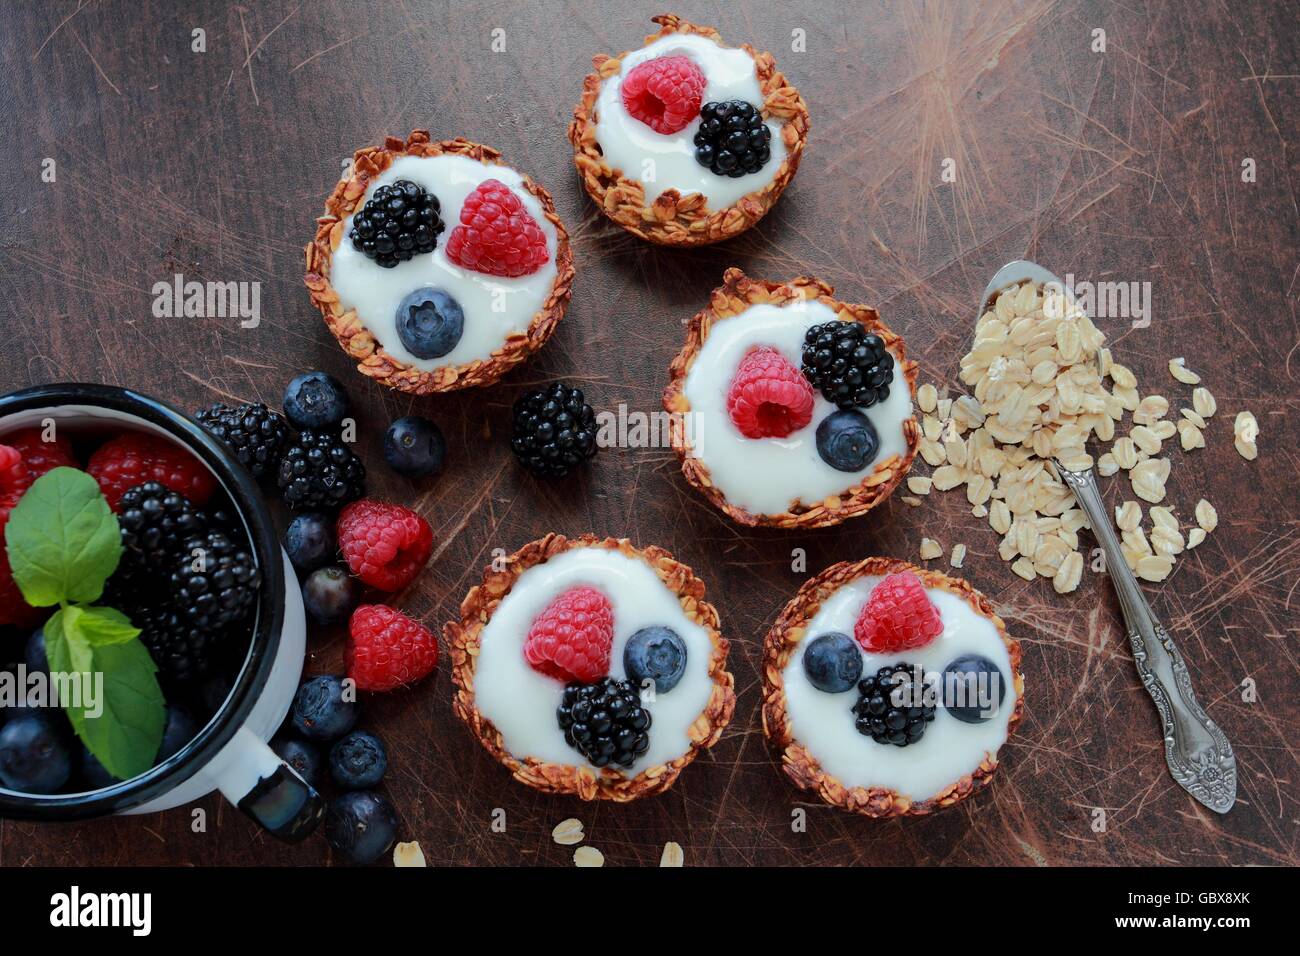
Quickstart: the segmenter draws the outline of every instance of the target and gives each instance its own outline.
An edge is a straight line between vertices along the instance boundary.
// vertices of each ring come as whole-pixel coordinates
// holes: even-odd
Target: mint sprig
[[[79,470],[60,466],[40,477],[22,496],[3,531],[13,578],[29,605],[58,608],[42,628],[51,674],[76,675],[80,692],[60,701],[78,737],[112,775],[127,780],[153,767],[160,746],[165,722],[165,706],[154,663],[139,637],[140,631],[120,610],[93,604],[102,596],[105,583],[116,569],[122,554],[119,523],[93,477]]]

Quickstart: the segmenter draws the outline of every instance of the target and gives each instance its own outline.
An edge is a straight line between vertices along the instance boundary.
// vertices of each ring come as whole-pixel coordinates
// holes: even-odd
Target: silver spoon
[[[1195,696],[1186,664],[1172,637],[1155,616],[1122,553],[1119,540],[1091,470],[1071,471],[1053,458],[1058,475],[1072,491],[1104,552],[1107,570],[1117,592],[1138,674],[1159,712],[1164,732],[1166,761],[1174,780],[1207,808],[1224,814],[1235,804],[1237,781],[1235,754],[1224,732],[1206,713]],[[1021,260],[1006,264],[994,275],[981,298],[981,314],[1004,289],[1024,282],[1051,283],[1068,297],[1069,291],[1057,276],[1036,263]]]

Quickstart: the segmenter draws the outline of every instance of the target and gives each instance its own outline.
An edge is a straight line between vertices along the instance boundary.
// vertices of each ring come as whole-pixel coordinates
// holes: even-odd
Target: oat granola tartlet
[[[658,547],[637,548],[625,539],[549,535],[524,546],[497,566],[489,567],[461,604],[461,618],[444,626],[457,692],[452,706],[484,747],[520,781],[540,791],[623,802],[668,789],[697,753],[717,742],[735,709],[734,681],[725,667],[729,643],[720,634],[717,612],[704,599],[704,585],[689,568]]]
[[[568,306],[575,270],[568,236],[548,192],[532,179],[501,163],[497,150],[460,138],[433,143],[427,131],[415,130],[404,140],[390,136],[382,145],[358,150],[328,199],[313,240],[306,247],[306,284],[329,329],[362,373],[402,392],[425,394],[491,384],[546,343]]]
[[[715,506],[742,525],[808,528],[828,526],[868,512],[891,493],[911,467],[921,432],[911,412],[917,365],[906,358],[903,341],[882,322],[875,308],[837,301],[830,286],[809,276],[778,284],[750,278],[732,267],[706,307],[692,318],[684,347],[671,364],[662,403],[671,416],[670,437],[686,478]]]
[[[835,564],[806,583],[786,607],[766,637],[763,655],[763,727],[790,778],[801,788],[816,792],[826,803],[873,817],[923,815],[954,804],[988,784],[998,765],[998,753],[1022,717],[1024,688],[1020,649],[984,595],[962,580],[885,557]]]
[[[664,245],[693,246],[729,239],[745,231],[766,214],[795,175],[811,126],[806,102],[776,67],[772,53],[758,53],[750,46],[726,47],[717,31],[667,14],[652,18],[661,28],[641,48],[613,58],[597,54],[569,128],[576,166],[586,190],[606,216],[636,236]]]

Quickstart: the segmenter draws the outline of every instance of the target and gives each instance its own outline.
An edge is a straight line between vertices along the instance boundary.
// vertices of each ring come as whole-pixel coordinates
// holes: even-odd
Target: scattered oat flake
[[[1242,411],[1237,414],[1234,423],[1234,446],[1240,455],[1247,460],[1255,460],[1258,453],[1256,444],[1259,428],[1256,418],[1250,411]]]
[[[604,863],[604,857],[601,851],[590,845],[585,845],[578,848],[575,852],[573,858],[575,866],[582,868],[595,867],[603,867]]]
[[[1217,403],[1212,394],[1204,387],[1196,387],[1193,392],[1193,407],[1198,414],[1207,419],[1213,416],[1217,410]]]
[[[1083,555],[1077,551],[1071,551],[1062,562],[1053,578],[1053,588],[1059,594],[1065,594],[1070,593],[1077,589],[1080,583],[1083,569]]]
[[[670,841],[665,844],[661,857],[660,867],[675,867],[679,868],[684,866],[684,853],[682,847],[676,842]]]
[[[1171,557],[1162,555],[1149,555],[1139,559],[1134,570],[1137,575],[1145,580],[1153,582],[1159,582],[1167,578],[1174,566],[1174,562]]]
[[[426,860],[418,841],[398,842],[393,850],[393,862],[395,867],[427,867]]]
[[[583,823],[575,818],[569,818],[556,825],[552,832],[553,840],[560,845],[574,845],[581,842],[585,836]]]
[[[936,410],[938,402],[938,396],[936,387],[933,384],[927,383],[919,387],[917,394],[917,402],[922,411],[926,413],[931,413]]]
[[[1198,526],[1207,533],[1214,531],[1217,526],[1217,511],[1206,499],[1201,498],[1195,507],[1195,515]]]
[[[904,503],[912,507],[919,507],[924,503],[918,498],[909,495],[907,496],[902,496],[901,499]]]
[[[1186,452],[1206,447],[1206,443],[1203,432],[1191,420],[1183,420],[1178,423],[1178,431],[1180,438],[1180,447]]]
[[[1123,531],[1135,531],[1140,525],[1142,520],[1141,506],[1130,500],[1116,509],[1116,524]]]
[[[1187,538],[1187,548],[1190,549],[1194,548],[1205,541],[1206,533],[1204,529],[1198,526],[1190,529]]]
[[[941,556],[943,552],[942,548],[935,540],[923,536],[920,547],[920,557],[924,560],[929,560],[937,558]]]
[[[949,562],[953,568],[960,569],[962,566],[967,553],[967,546],[963,543],[957,543],[953,548],[950,555]]]
[[[1033,563],[1028,557],[1021,557],[1012,563],[1012,569],[1014,573],[1023,578],[1030,581],[1034,580],[1036,573]]]
[[[929,495],[932,484],[932,478],[921,476],[912,476],[907,479],[907,486],[910,491],[917,495]]]
[[[1178,381],[1185,384],[1196,385],[1200,383],[1201,379],[1196,373],[1186,368],[1184,357],[1179,357],[1171,359],[1168,366],[1171,376]]]

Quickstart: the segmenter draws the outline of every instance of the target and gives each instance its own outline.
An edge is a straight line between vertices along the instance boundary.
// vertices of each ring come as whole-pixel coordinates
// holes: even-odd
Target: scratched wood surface
[[[731,640],[739,703],[732,727],[668,794],[623,807],[544,797],[513,782],[453,717],[447,668],[415,689],[368,701],[364,724],[386,737],[393,765],[385,786],[431,863],[567,863],[573,851],[551,843],[551,827],[575,815],[610,865],[655,864],[667,839],[683,845],[688,864],[1276,864],[1297,862],[1300,698],[1296,651],[1300,528],[1297,524],[1297,118],[1296,3],[1049,3],[680,2],[677,12],[775,53],[812,108],[812,140],[799,175],[775,211],[750,233],[716,248],[671,252],[630,239],[597,214],[578,186],[564,130],[592,54],[639,46],[658,2],[165,3],[123,1],[6,4],[0,15],[0,391],[48,381],[85,380],[132,386],[193,409],[219,399],[276,401],[292,373],[319,366],[344,379],[355,398],[374,493],[406,501],[430,518],[439,539],[436,561],[397,603],[437,627],[450,616],[491,555],[551,531],[621,535],[667,547],[704,577]],[[1218,506],[1219,528],[1148,595],[1180,641],[1203,700],[1235,744],[1241,771],[1239,805],[1224,819],[1199,808],[1166,774],[1155,712],[1136,678],[1113,596],[1099,574],[1064,599],[1046,581],[1022,582],[996,556],[997,537],[956,492],[910,508],[897,499],[842,529],[797,534],[747,531],[727,522],[684,483],[667,449],[607,449],[573,488],[535,484],[515,466],[503,437],[511,400],[522,388],[559,377],[582,381],[599,407],[654,410],[683,326],[731,264],[768,279],[817,274],[847,299],[875,304],[922,364],[922,378],[953,389],[979,291],[1000,263],[1026,256],[1085,280],[1151,282],[1151,323],[1099,322],[1143,389],[1187,406],[1191,390],[1168,377],[1166,361],[1182,354],[1219,399],[1205,449],[1186,456],[1173,446],[1170,497],[1185,518],[1202,495]],[[970,546],[964,574],[993,599],[1024,648],[1027,714],[990,791],[932,818],[879,823],[820,806],[789,786],[765,744],[758,719],[760,638],[806,575],[791,570],[791,549],[806,548],[809,572],[870,553],[915,558],[921,535]],[[494,388],[417,402],[354,374],[306,299],[301,252],[344,157],[356,147],[419,127],[490,143],[550,189],[575,241],[578,275],[570,312],[541,356]],[[206,834],[191,833],[189,812],[61,826],[0,821],[0,864],[329,864],[325,840],[281,847],[214,796]],[[155,319],[150,287],[180,271],[189,279],[261,282],[262,325],[247,331],[230,319]],[[439,480],[415,485],[384,471],[375,442],[390,418],[415,411],[438,420],[450,440],[450,467]],[[1232,450],[1231,420],[1249,408],[1261,422],[1260,459],[1248,464]],[[341,634],[312,633],[309,668],[337,668]],[[792,831],[793,809],[807,810],[807,832]],[[496,27],[505,29],[505,52],[489,52]],[[206,52],[192,52],[193,29],[206,31]],[[41,180],[44,159],[55,160],[56,182]],[[1096,28],[1106,30],[1106,52],[1091,50]],[[791,52],[794,30],[804,31],[807,52]],[[505,832],[490,828],[494,808],[505,810]]]

